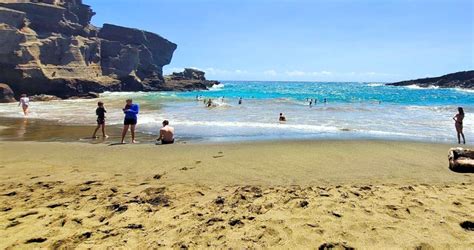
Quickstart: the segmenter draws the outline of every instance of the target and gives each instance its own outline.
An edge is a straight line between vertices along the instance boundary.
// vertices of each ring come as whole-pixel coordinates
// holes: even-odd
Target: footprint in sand
[[[37,243],[41,243],[47,241],[47,238],[33,238],[31,239],[30,239],[26,241],[25,240],[25,244]]]
[[[184,171],[195,169],[194,168],[196,167],[184,167],[179,170]]]
[[[474,222],[470,221],[465,221],[461,223],[460,222],[460,226],[464,229],[468,231],[474,231]]]
[[[220,151],[219,153],[218,151],[218,154],[213,156],[213,158],[217,159],[215,158],[221,158],[225,156],[223,155],[224,153]]]
[[[356,248],[346,245],[348,244],[342,243],[322,243],[324,244],[320,245],[318,249],[320,250],[341,249],[348,250],[352,250]]]
[[[142,230],[144,228],[142,224],[129,224],[123,228],[130,229],[138,229]]]

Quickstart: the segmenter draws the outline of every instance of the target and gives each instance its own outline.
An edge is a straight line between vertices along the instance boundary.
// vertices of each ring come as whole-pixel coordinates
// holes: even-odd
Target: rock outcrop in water
[[[192,89],[204,87],[200,85],[189,87],[187,81],[182,88],[177,81],[172,84],[165,84],[162,72],[163,66],[169,64],[177,45],[156,34],[140,30],[106,24],[101,29],[90,24],[92,16],[95,15],[90,6],[83,4],[81,0],[0,0],[0,82],[8,83],[16,94],[26,93],[30,95],[41,94],[55,95],[64,98],[87,95],[91,92],[116,91],[155,91],[159,90]]]
[[[14,92],[12,90],[8,85],[1,83],[0,84],[0,103],[5,103],[16,102],[16,100],[14,96]]]
[[[165,81],[164,86],[166,90],[176,90],[185,91],[203,89],[207,89],[215,85],[221,84],[217,81],[212,81],[206,80],[205,76],[205,72],[195,69],[187,68],[182,72],[176,72],[164,77]]]
[[[444,76],[428,78],[398,82],[389,84],[387,85],[400,86],[404,86],[415,85],[421,87],[429,87],[434,86],[442,88],[454,88],[456,87],[461,88],[474,89],[474,71],[465,71],[445,75]]]

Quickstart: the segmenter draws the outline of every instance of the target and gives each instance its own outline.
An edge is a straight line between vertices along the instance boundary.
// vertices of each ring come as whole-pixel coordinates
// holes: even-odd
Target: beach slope
[[[0,244],[0,248],[17,247],[118,247],[127,248],[150,247],[181,248],[313,248],[333,246],[363,248],[395,247],[400,248],[474,248],[474,234],[471,224],[474,220],[474,175],[449,172],[447,165],[447,152],[452,145],[399,142],[371,141],[327,141],[269,142],[211,145],[174,145],[170,146],[136,145],[109,146],[104,144],[17,142],[0,142]]]

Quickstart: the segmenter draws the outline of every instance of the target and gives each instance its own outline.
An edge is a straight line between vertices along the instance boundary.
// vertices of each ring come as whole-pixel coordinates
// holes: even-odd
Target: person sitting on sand
[[[102,127],[102,135],[104,138],[108,138],[108,135],[106,135],[105,128],[105,113],[107,112],[104,106],[104,103],[100,101],[98,102],[98,106],[96,110],[97,120],[97,126],[93,134],[92,138],[97,138],[96,134],[100,127],[101,129]]]
[[[463,143],[466,144],[465,137],[463,131],[463,121],[464,117],[465,117],[463,108],[462,107],[458,107],[458,114],[456,114],[453,118],[453,119],[455,122],[455,126],[457,134],[458,144],[461,144],[460,138],[462,135]]]
[[[132,143],[136,143],[135,136],[135,129],[137,122],[138,117],[137,116],[139,112],[139,105],[137,104],[133,104],[133,100],[131,99],[127,99],[126,101],[126,105],[123,111],[125,115],[123,131],[122,132],[122,136],[121,143],[124,144],[124,140],[130,126],[130,128],[132,139]]]
[[[166,144],[173,144],[175,140],[174,139],[174,128],[170,126],[169,127],[169,122],[168,120],[164,120],[162,123],[163,127],[160,130],[160,135],[157,141],[161,141],[161,144],[165,145]]]
[[[284,113],[280,113],[279,120],[281,122],[285,122],[286,121],[286,117],[282,114]]]
[[[23,110],[24,115],[27,116],[29,112],[29,101],[30,101],[27,95],[26,94],[22,94],[20,99],[18,107],[19,106],[21,106]]]

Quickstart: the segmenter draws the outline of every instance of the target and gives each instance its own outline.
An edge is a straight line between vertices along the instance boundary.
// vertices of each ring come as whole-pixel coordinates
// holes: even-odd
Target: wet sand
[[[474,175],[453,173],[447,168],[447,151],[453,145],[378,141],[331,141],[269,142],[210,145],[120,145],[48,142],[14,142],[0,141],[0,180],[0,248],[62,247],[181,248],[286,248],[309,249],[329,247],[431,249],[465,249],[474,248],[474,232],[471,224],[474,220]]]
[[[121,125],[110,125],[106,127],[107,133],[110,137],[105,141],[102,137],[101,130],[98,131],[97,136],[99,136],[99,140],[92,140],[91,136],[96,126],[94,123],[89,126],[68,124],[70,125],[65,125],[55,121],[38,119],[16,118],[9,118],[1,117],[0,122],[0,140],[11,141],[28,141],[51,142],[76,142],[99,143],[112,143],[120,140],[121,130]],[[148,135],[138,132],[136,138],[142,141],[152,143],[154,136]]]

